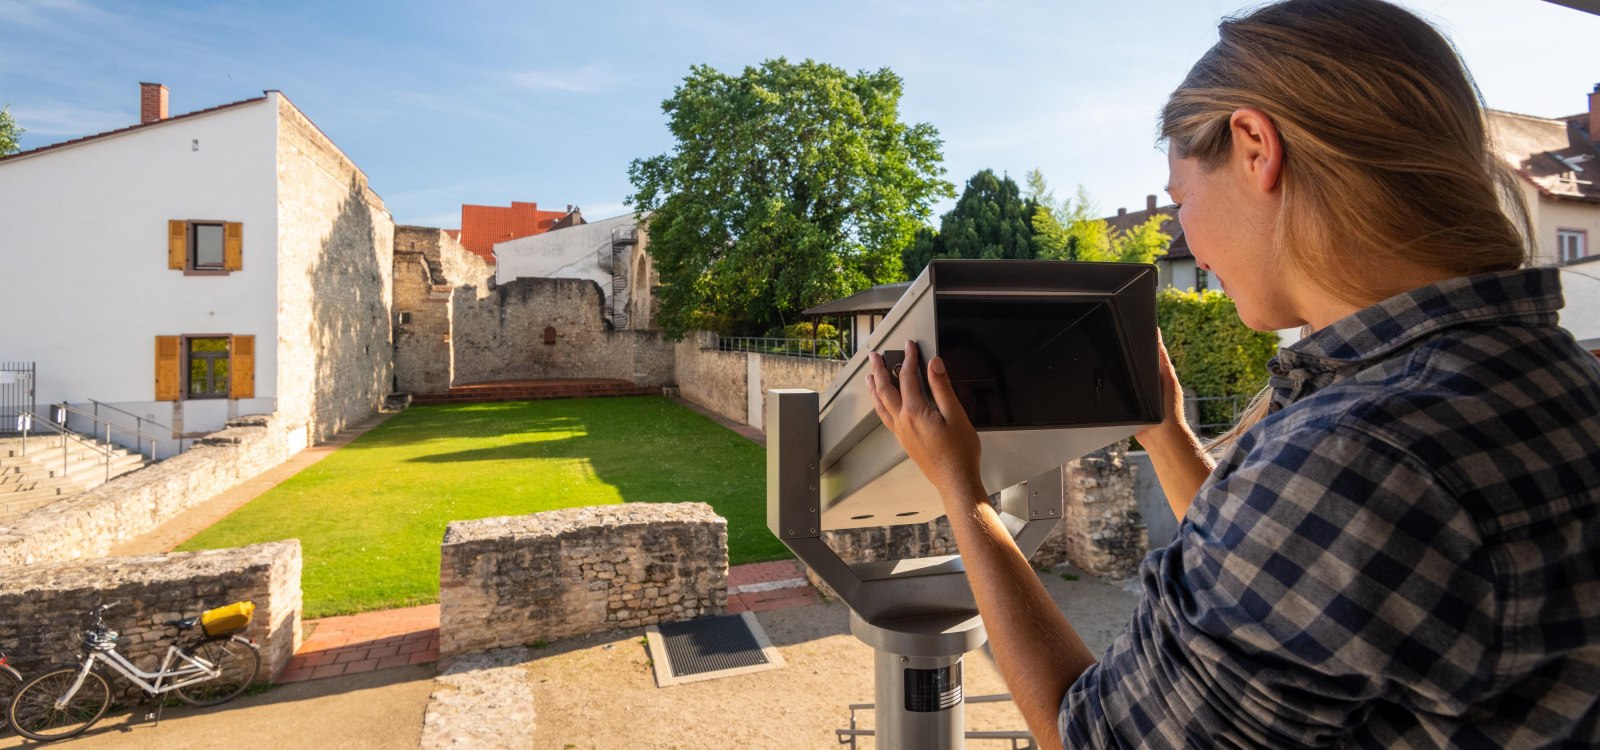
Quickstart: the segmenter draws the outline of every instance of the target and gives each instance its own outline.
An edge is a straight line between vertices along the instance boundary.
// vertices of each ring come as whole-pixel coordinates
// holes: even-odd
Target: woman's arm
[[[1158,340],[1164,416],[1162,422],[1136,434],[1138,441],[1148,452],[1164,494],[1176,518],[1181,521],[1202,484],[1215,468],[1215,462],[1185,422],[1183,392],[1163,343]]]
[[[935,403],[929,405],[921,394],[918,350],[914,342],[907,342],[901,390],[893,388],[881,356],[873,354],[869,381],[878,415],[930,481],[939,489],[994,655],[1015,702],[1041,747],[1061,747],[1057,718],[1066,689],[1096,660],[1052,600],[990,505],[979,478],[980,443],[957,399],[940,359],[929,362],[928,375]]]

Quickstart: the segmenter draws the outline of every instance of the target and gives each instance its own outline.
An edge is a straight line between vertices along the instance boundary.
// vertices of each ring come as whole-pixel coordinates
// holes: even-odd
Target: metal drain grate
[[[658,681],[662,686],[750,672],[782,666],[782,661],[762,631],[759,622],[747,614],[736,614],[652,626],[647,634],[652,655],[657,661],[656,669]]]

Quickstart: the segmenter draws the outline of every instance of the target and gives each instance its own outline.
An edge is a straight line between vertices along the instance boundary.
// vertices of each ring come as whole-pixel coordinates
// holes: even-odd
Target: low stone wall
[[[691,332],[676,348],[674,369],[681,396],[728,419],[765,429],[765,398],[756,414],[751,414],[749,395],[752,388],[763,395],[767,390],[802,388],[824,393],[846,363],[836,360],[717,351],[717,335],[707,332]]]
[[[716,334],[705,332],[692,332],[675,347],[675,378],[682,397],[735,422],[746,423],[748,415],[747,368],[746,354],[716,351]]]
[[[120,633],[119,652],[143,670],[158,666],[175,631],[162,623],[242,600],[254,601],[256,608],[252,624],[244,634],[261,646],[262,665],[258,681],[268,681],[285,666],[301,641],[301,552],[298,540],[287,540],[231,549],[54,563],[24,567],[0,568],[0,646],[26,679],[53,665],[79,660],[82,632],[89,623],[88,613],[100,602],[116,605],[104,615],[108,625]],[[112,683],[120,692],[129,685],[119,678]]]
[[[727,522],[704,503],[654,504],[642,503],[556,510],[531,515],[451,522],[441,548],[440,597],[440,652],[445,656],[722,613],[727,604]]]
[[[75,497],[36,509],[0,527],[0,568],[105,556],[115,545],[150,532],[172,518],[235,485],[284,462],[290,455],[288,436],[273,417],[245,417],[229,421],[226,428],[207,437],[184,454],[121,477]]]

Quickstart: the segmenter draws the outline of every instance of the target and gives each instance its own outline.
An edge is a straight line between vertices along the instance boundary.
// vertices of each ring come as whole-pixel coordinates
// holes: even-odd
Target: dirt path
[[[834,601],[819,605],[759,613],[758,618],[787,663],[783,668],[734,677],[663,688],[655,687],[648,654],[637,632],[559,642],[538,654],[527,666],[534,694],[536,725],[534,747],[574,750],[597,748],[767,748],[838,747],[834,730],[848,726],[849,704],[873,702],[872,651],[848,632],[848,608]],[[1120,588],[1091,578],[1070,583],[1053,574],[1043,574],[1044,584],[1097,655],[1122,631],[1136,603],[1136,597]],[[992,659],[985,650],[968,654],[964,661],[965,692],[970,696],[1007,692]],[[1012,703],[968,705],[968,730],[1025,730],[1025,725]],[[872,727],[872,713],[859,712],[860,728]],[[1004,747],[1004,743],[978,743],[977,747]],[[871,739],[862,739],[859,748],[872,748]]]
[[[419,747],[423,715],[433,685],[434,669],[427,665],[280,686],[264,694],[243,697],[220,707],[201,709],[184,706],[166,709],[159,726],[143,721],[144,708],[108,716],[81,737],[53,743],[47,747],[77,750],[170,750],[174,748],[303,748],[307,750],[368,750]],[[0,749],[46,746],[11,735],[0,739]]]

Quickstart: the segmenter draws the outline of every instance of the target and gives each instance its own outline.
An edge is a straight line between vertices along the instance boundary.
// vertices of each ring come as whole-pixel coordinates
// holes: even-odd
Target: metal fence
[[[840,342],[830,339],[802,339],[751,337],[719,337],[717,349],[721,351],[743,352],[833,360],[843,360],[848,359]]]
[[[21,422],[34,412],[36,406],[35,397],[36,364],[32,362],[0,362],[0,434],[21,432],[26,426]]]

